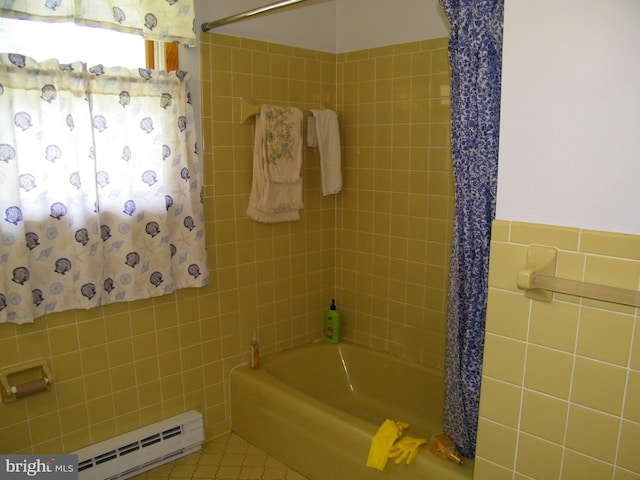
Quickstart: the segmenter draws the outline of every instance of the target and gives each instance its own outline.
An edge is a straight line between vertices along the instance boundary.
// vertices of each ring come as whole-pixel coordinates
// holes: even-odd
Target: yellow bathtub
[[[441,372],[380,352],[346,342],[335,345],[324,342],[316,342],[262,358],[260,369],[254,370],[245,365],[237,367],[231,372],[230,395],[232,430],[256,446],[312,480],[350,480],[385,479],[410,480],[468,480],[472,478],[473,462],[468,460],[461,466],[433,456],[425,444],[412,464],[397,464],[391,458],[383,472],[365,466],[372,437],[385,418],[407,422],[410,426],[404,434],[425,439],[442,430],[443,378]]]

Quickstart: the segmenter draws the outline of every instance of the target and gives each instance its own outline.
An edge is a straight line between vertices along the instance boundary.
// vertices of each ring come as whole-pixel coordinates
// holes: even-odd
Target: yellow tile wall
[[[498,220],[493,225],[490,265],[488,305],[477,452],[474,480],[494,480],[521,478],[574,480],[578,478],[626,480],[640,478],[640,406],[640,333],[638,308],[559,294],[550,303],[526,299],[516,284],[518,270],[525,266],[528,245],[547,245],[559,250],[556,276],[635,290],[640,288],[640,236]]]
[[[305,111],[323,106],[336,110],[336,55],[259,41],[208,33],[201,38],[201,63],[202,117],[206,171],[205,177],[207,205],[210,211],[207,233],[217,273],[222,333],[234,333],[226,347],[235,353],[244,352],[255,330],[258,334],[263,355],[319,338],[321,334],[321,312],[326,309],[334,292],[336,197],[322,197],[319,158],[316,149],[306,148],[303,164],[303,208],[300,221],[269,224],[255,222],[245,216],[251,187],[253,156],[253,118],[243,118],[240,107],[243,100],[258,104],[265,103],[297,107]]]
[[[344,318],[345,336],[351,340],[438,368],[443,368],[446,316],[446,298],[454,199],[451,169],[449,132],[450,82],[446,38],[339,54],[337,59],[343,140],[344,192],[339,198],[337,252],[337,290]]]
[[[94,309],[63,312],[40,318],[32,324],[18,326],[7,324],[0,325],[0,369],[36,359],[46,358],[51,368],[54,382],[49,391],[7,404],[0,404],[0,452],[44,453],[68,452],[190,409],[196,409],[206,414],[208,435],[227,431],[228,423],[225,411],[223,341],[219,334],[221,322],[218,313],[218,297],[214,282],[205,288],[184,290],[157,299],[111,305]]]
[[[202,34],[200,46],[204,151],[204,201],[211,284],[205,288],[186,290],[152,300],[112,305],[94,310],[65,312],[41,318],[31,325],[0,325],[0,369],[41,357],[49,360],[55,382],[50,391],[9,404],[0,404],[0,452],[46,453],[71,451],[190,409],[204,412],[207,439],[229,430],[227,381],[230,368],[248,359],[248,345],[255,330],[264,355],[321,337],[321,317],[333,295],[339,299],[347,338],[439,367],[443,364],[446,277],[452,198],[448,141],[448,82],[445,39],[337,55],[215,34]],[[344,147],[344,192],[338,196],[321,196],[318,152],[308,149],[304,163],[304,205],[300,221],[270,225],[255,223],[245,216],[252,175],[252,123],[241,121],[241,98],[308,109],[323,106],[339,111]]]

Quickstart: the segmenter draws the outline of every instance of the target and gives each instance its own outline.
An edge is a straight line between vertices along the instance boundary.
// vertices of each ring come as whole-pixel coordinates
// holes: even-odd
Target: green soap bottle
[[[339,343],[340,339],[340,314],[336,307],[335,303],[335,299],[332,299],[332,303],[329,310],[326,311],[324,326],[324,334],[327,341],[335,344]]]

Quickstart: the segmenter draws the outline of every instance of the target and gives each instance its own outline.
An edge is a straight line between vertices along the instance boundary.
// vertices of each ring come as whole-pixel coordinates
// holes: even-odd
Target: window
[[[209,282],[204,233],[204,215],[200,194],[202,181],[186,72],[163,69],[157,63],[175,49],[149,55],[156,69],[147,69],[145,41],[135,36],[68,24],[12,21],[0,21],[0,258],[0,322],[27,323],[42,315],[77,308],[85,308],[164,295],[180,288],[202,287]]]
[[[99,64],[132,68],[143,67],[169,71],[178,70],[178,44],[147,41],[136,35],[89,27],[82,27],[68,22],[58,23],[27,21],[4,18],[0,18],[0,52],[9,53],[19,53],[32,58],[39,62],[55,57],[62,63],[81,61],[91,66]]]

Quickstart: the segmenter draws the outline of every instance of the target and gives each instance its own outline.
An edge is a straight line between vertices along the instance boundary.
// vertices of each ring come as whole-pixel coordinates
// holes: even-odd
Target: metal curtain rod
[[[206,32],[212,29],[250,17],[259,14],[274,10],[298,3],[302,2],[307,0],[285,0],[276,3],[267,5],[220,19],[211,22],[203,23],[201,26],[202,31]]]

